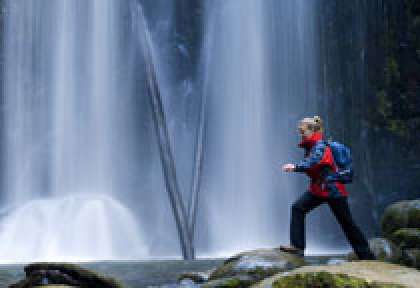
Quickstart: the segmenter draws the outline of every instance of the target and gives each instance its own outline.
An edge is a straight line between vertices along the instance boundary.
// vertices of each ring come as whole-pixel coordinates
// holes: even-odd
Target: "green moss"
[[[201,286],[201,287],[206,288],[214,288],[218,287],[225,288],[237,288],[248,287],[254,283],[256,283],[255,282],[248,278],[242,277],[232,277],[228,278],[223,278],[211,281],[208,282],[202,285]]]
[[[352,277],[342,274],[335,274],[323,271],[319,272],[313,272],[300,274],[296,274],[282,277],[275,281],[274,282],[272,288],[287,288],[291,287],[298,288],[315,288],[319,287],[332,288],[341,288],[345,287],[350,288],[381,288],[402,287],[402,286],[393,284],[375,283],[369,283],[362,279],[356,277]]]
[[[390,113],[391,103],[388,99],[387,96],[386,92],[383,90],[381,90],[377,92],[377,102],[378,102],[377,106],[377,110],[379,114],[383,117],[388,117],[389,113]]]
[[[387,207],[382,216],[381,221],[381,227],[382,233],[385,238],[392,238],[392,234],[397,230],[403,228],[420,228],[420,200],[412,200],[410,201],[403,201],[395,203]]]
[[[407,136],[409,131],[408,130],[407,124],[403,121],[399,119],[389,119],[387,125],[387,129],[392,133],[401,137],[403,137]]]
[[[234,279],[226,279],[226,280],[222,282],[224,283],[219,283],[219,287],[239,287],[241,283],[239,279],[232,278]]]
[[[420,229],[418,228],[403,228],[396,231],[392,234],[391,239],[396,243],[402,248],[415,248],[420,249]]]
[[[385,83],[388,85],[390,85],[394,82],[399,82],[400,80],[400,74],[398,64],[395,58],[391,57],[388,57],[386,63],[384,74],[385,78]]]
[[[258,266],[253,270],[249,271],[247,274],[257,279],[263,279],[271,276],[279,272],[279,269],[273,268],[266,268],[258,267]]]
[[[228,262],[225,264],[219,267],[214,271],[211,274],[209,278],[209,280],[212,280],[229,276],[233,276],[234,275],[233,271],[234,271],[235,262],[231,261],[233,262]]]

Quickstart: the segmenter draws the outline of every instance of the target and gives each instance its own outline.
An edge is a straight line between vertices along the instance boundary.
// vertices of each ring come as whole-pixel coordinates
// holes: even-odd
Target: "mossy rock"
[[[34,263],[27,265],[24,269],[26,274],[26,278],[17,283],[10,286],[10,288],[30,288],[42,284],[42,279],[47,278],[49,284],[60,284],[85,288],[99,287],[104,288],[123,288],[123,285],[118,281],[112,278],[104,276],[74,264],[66,263]]]
[[[377,260],[391,262],[395,263],[398,262],[402,255],[402,252],[400,248],[392,241],[388,239],[382,238],[374,238],[369,240],[369,246],[372,252]]]
[[[231,277],[235,277],[239,275],[243,275],[250,276],[256,282],[260,280],[271,276],[279,272],[291,270],[304,265],[305,263],[303,258],[292,254],[283,252],[278,249],[262,249],[258,250],[248,251],[236,255],[226,260],[223,265],[215,269],[210,275],[209,280]]]
[[[391,239],[403,249],[410,248],[420,249],[420,229],[418,228],[403,228],[396,231],[391,235]]]
[[[392,241],[388,239],[384,238],[373,238],[368,240],[369,246],[376,259],[377,260],[389,262],[394,263],[398,263],[402,256],[402,251],[399,246]],[[352,250],[347,256],[347,260],[352,261],[359,260],[355,253]]]
[[[195,283],[202,283],[208,280],[209,276],[209,274],[208,273],[200,272],[186,272],[184,273],[183,273],[177,277],[178,282],[180,282],[185,279],[189,279],[193,281]]]
[[[410,267],[416,268],[416,269],[420,270],[420,249],[406,249],[408,250],[404,250],[403,256],[401,262],[401,263]]]
[[[217,287],[224,288],[243,288],[251,286],[256,281],[250,276],[242,275],[238,275],[240,276],[222,278],[210,281],[203,284],[199,287],[206,288],[219,288]]]
[[[355,287],[374,288],[404,287],[411,288],[419,287],[420,279],[420,271],[415,269],[395,264],[378,261],[355,261],[351,262],[347,262],[335,265],[318,265],[301,267],[289,272],[283,273],[279,273],[252,286],[256,288],[283,287],[306,287],[310,288],[315,287],[347,287],[351,288]]]
[[[381,223],[382,235],[386,238],[391,238],[393,232],[399,229],[404,228],[420,228],[420,199],[416,200],[402,201],[393,204],[387,207],[384,212],[381,219]]]
[[[405,287],[403,286],[393,284],[377,283],[376,282],[370,283],[363,279],[349,276],[344,274],[336,274],[322,271],[320,272],[314,272],[299,274],[292,275],[283,277],[275,281],[272,286],[274,288],[288,288],[292,287],[297,288],[309,288],[316,287],[341,288],[345,287],[350,288],[388,288]]]

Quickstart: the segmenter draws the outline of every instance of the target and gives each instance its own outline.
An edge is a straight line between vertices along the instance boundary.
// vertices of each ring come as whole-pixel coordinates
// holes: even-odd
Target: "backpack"
[[[350,148],[339,142],[330,140],[325,142],[330,148],[333,155],[334,161],[337,167],[337,172],[333,175],[331,175],[328,181],[338,181],[344,184],[353,182],[352,156]]]

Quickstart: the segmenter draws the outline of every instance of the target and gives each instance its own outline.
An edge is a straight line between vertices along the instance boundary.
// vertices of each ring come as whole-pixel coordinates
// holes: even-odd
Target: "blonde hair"
[[[323,130],[323,123],[321,117],[316,115],[317,116],[311,117],[306,117],[300,120],[299,122],[299,126],[303,124],[304,125],[308,128],[307,129],[313,132],[322,132]]]

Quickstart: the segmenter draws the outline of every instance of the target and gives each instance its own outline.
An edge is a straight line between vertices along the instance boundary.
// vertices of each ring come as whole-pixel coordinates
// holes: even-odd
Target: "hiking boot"
[[[281,251],[300,256],[304,257],[304,250],[302,249],[297,248],[293,246],[289,246],[281,245],[279,248]]]

